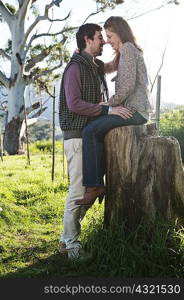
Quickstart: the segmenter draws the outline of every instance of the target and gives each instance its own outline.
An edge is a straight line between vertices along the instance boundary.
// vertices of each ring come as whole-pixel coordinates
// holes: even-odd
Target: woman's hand
[[[131,111],[124,107],[120,106],[115,106],[117,107],[112,107],[112,111],[108,114],[111,114],[118,115],[124,119],[128,119],[132,117],[133,115]]]
[[[73,53],[73,56],[75,54],[79,54],[80,52],[81,51],[77,48],[76,48]]]

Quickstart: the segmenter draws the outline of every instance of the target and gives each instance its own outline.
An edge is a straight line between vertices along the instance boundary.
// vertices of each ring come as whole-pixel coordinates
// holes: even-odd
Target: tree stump
[[[120,225],[125,222],[130,228],[135,227],[142,222],[153,221],[157,216],[163,218],[168,221],[178,218],[182,220],[184,216],[184,171],[182,163],[180,146],[176,138],[172,137],[165,137],[156,135],[154,124],[146,124],[148,125],[135,126],[119,127],[112,130],[106,135],[105,140],[106,157],[107,171],[106,176],[107,192],[105,202],[104,222],[106,226]]]

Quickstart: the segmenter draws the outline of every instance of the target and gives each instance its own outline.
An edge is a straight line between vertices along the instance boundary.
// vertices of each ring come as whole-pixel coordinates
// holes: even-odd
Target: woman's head
[[[116,50],[116,51],[120,49],[123,43],[130,42],[135,45],[135,47],[141,50],[141,48],[137,45],[136,40],[131,29],[129,25],[122,17],[118,16],[113,16],[109,18],[105,21],[104,28],[106,32],[107,38],[107,42],[109,42],[114,50]]]

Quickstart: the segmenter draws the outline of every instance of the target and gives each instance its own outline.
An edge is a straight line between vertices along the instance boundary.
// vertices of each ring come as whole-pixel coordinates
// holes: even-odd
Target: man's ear
[[[89,44],[89,40],[91,40],[86,36],[84,36],[84,39],[86,43],[86,45]]]

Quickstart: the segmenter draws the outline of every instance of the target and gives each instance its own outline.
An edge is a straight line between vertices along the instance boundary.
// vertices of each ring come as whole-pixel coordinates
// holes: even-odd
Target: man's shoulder
[[[95,60],[95,64],[96,63],[100,66],[104,66],[104,62],[101,60],[96,58]]]
[[[66,67],[67,71],[69,69],[79,69],[79,64],[75,62],[70,62]]]
[[[70,61],[66,66],[64,70],[64,74],[66,74],[67,72],[67,74],[71,72],[73,73],[74,72],[78,72],[79,71],[79,67],[78,63],[71,60]]]
[[[79,64],[82,63],[86,63],[87,60],[86,57],[85,57],[80,53],[74,53],[71,58],[70,62],[73,63]]]

